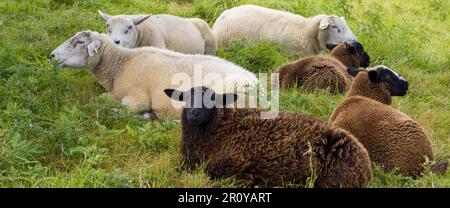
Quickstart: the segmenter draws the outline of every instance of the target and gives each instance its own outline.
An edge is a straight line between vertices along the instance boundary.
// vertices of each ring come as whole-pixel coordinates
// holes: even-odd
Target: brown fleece
[[[391,94],[390,93],[388,84],[385,82],[376,83],[372,82],[369,80],[367,71],[361,71],[354,79],[348,94],[347,97],[356,96],[361,96],[369,98],[377,101],[387,105],[390,105],[392,102]]]
[[[354,67],[358,68],[360,64],[360,59],[359,55],[353,55],[348,53],[347,48],[348,47],[347,43],[341,43],[332,50],[330,55],[326,56],[322,55],[307,57],[295,62],[283,66],[278,69],[280,85],[281,90],[286,89],[296,86],[305,88],[309,90],[316,90],[329,88],[331,93],[343,93],[351,86],[352,78],[347,72],[348,67]]]
[[[354,80],[346,99],[337,107],[330,118],[333,125],[347,130],[357,137],[367,150],[373,162],[380,165],[386,169],[391,169],[397,166],[401,174],[411,176],[419,176],[423,169],[422,165],[425,161],[423,156],[427,156],[431,160],[433,160],[433,155],[431,143],[427,138],[421,126],[403,113],[389,106],[391,102],[390,94],[385,83],[374,84],[368,78],[367,72],[360,72]]]
[[[229,177],[234,176],[248,186],[258,185],[265,186],[283,186],[291,184],[306,185],[308,178],[312,176],[312,172],[316,173],[317,178],[314,183],[316,187],[359,187],[370,181],[372,177],[371,163],[367,152],[354,136],[342,129],[333,127],[317,118],[291,113],[280,113],[276,119],[260,119],[261,111],[253,109],[241,109],[217,108],[211,120],[202,126],[193,126],[188,124],[186,117],[186,108],[182,114],[182,152],[186,163],[190,169],[203,162],[207,162],[206,171],[213,178]]]
[[[330,56],[335,58],[341,62],[344,66],[349,67],[353,67],[358,68],[360,65],[360,56],[356,54],[350,54],[347,50],[348,44],[344,42],[335,47],[330,53]]]

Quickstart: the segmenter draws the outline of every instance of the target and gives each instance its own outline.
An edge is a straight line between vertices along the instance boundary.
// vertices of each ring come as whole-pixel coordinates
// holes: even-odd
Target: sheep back
[[[201,32],[191,20],[171,15],[163,14],[159,15],[155,15],[150,18],[138,26],[142,32],[140,38],[138,47],[149,46],[155,46],[161,48],[165,48],[183,53],[192,54],[204,54],[205,50],[205,42],[203,39]]]
[[[320,20],[327,15],[319,15],[309,18],[305,18],[299,15],[293,14],[288,12],[271,9],[253,5],[242,5],[224,11],[216,20],[213,26],[212,31],[217,41],[217,45],[220,47],[232,42],[244,39],[251,42],[262,40],[280,43],[281,48],[291,54],[302,56],[317,54],[322,50],[318,38],[319,31],[318,27]]]
[[[398,167],[401,174],[412,176],[419,176],[423,169],[422,165],[425,161],[424,156],[426,156],[433,161],[433,155],[431,143],[427,138],[421,126],[403,113],[389,106],[368,98],[357,96],[351,96],[342,102],[335,110],[329,120],[336,126],[347,130],[357,137],[367,150],[373,162],[378,164],[387,169]]]
[[[325,56],[316,56],[312,57],[308,57],[293,63],[282,66],[278,69],[280,85],[281,90],[297,86],[312,91],[322,89],[329,89],[331,93],[343,93],[351,86],[351,77],[346,73],[347,67],[337,60],[331,57]]]

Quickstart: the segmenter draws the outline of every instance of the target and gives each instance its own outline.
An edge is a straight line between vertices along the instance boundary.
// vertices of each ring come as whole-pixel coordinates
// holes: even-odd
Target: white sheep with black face
[[[225,10],[217,19],[212,29],[214,35],[217,41],[218,46],[222,46],[229,43],[243,39],[250,41],[256,41],[260,40],[273,41],[279,43],[282,49],[291,54],[302,56],[317,54],[326,49],[328,45],[336,45],[343,42],[356,42],[357,40],[344,18],[334,15],[325,15],[323,14],[307,18],[298,15],[283,11],[276,10],[254,5],[244,5]]]
[[[145,47],[132,49],[120,48],[105,35],[90,31],[82,31],[60,45],[50,54],[51,58],[58,62],[61,67],[82,67],[89,68],[91,72],[104,88],[111,94],[113,99],[140,113],[145,112],[144,116],[151,111],[153,115],[146,115],[151,117],[165,118],[178,115],[177,111],[181,110],[182,105],[173,104],[164,94],[163,90],[167,88],[188,89],[195,85],[195,79],[200,76],[204,77],[203,83],[214,90],[222,92],[247,90],[247,86],[256,86],[258,81],[255,75],[239,66],[219,58],[206,55],[190,55],[153,47]],[[181,79],[176,79],[182,83],[173,82],[177,75]],[[196,74],[196,69],[201,67],[200,74]],[[192,82],[187,81],[194,79]]]
[[[147,46],[151,46],[173,50],[179,52],[190,54],[215,54],[216,46],[215,39],[207,23],[203,20],[196,18],[188,19],[166,14],[154,15],[143,14],[135,15],[118,15],[112,16],[99,11],[100,15],[106,24],[108,36],[118,45],[125,48],[133,48]]]

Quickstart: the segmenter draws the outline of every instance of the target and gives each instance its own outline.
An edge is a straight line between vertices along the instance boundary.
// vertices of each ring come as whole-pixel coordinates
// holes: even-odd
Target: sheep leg
[[[157,118],[156,113],[150,108],[150,104],[149,99],[147,99],[143,96],[127,96],[122,99],[122,104],[127,106],[131,109],[137,112],[138,115],[147,120],[156,120]]]
[[[225,157],[221,158],[217,158],[213,159],[208,163],[207,168],[208,173],[213,179],[218,178],[236,176],[239,180],[239,184],[244,187],[251,187],[255,185],[255,179],[254,175],[250,172],[246,171],[246,169],[251,163],[241,158]]]

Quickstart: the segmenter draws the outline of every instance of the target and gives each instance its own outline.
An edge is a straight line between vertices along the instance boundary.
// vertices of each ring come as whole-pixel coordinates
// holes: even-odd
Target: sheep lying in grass
[[[347,72],[347,68],[352,67],[366,67],[369,65],[370,59],[361,44],[357,42],[351,43],[344,42],[336,46],[330,46],[331,53],[327,56],[322,55],[307,57],[295,62],[283,66],[278,69],[280,86],[281,89],[287,89],[294,86],[303,87],[310,90],[326,89],[327,88],[333,93],[342,93],[350,87],[352,78]]]
[[[188,167],[192,168],[201,163],[207,162],[206,171],[211,177],[216,178],[235,176],[247,185],[280,186],[291,184],[303,185],[314,180],[317,187],[358,187],[367,183],[372,177],[371,163],[367,152],[354,136],[342,129],[331,127],[328,123],[313,117],[291,113],[280,113],[276,119],[260,119],[261,111],[256,109],[236,109],[223,107],[237,100],[237,95],[233,93],[219,94],[205,87],[196,87],[185,92],[166,88],[165,93],[174,100],[187,102],[181,116],[182,154]]]
[[[170,99],[164,95],[163,90],[172,87],[182,89],[190,89],[194,84],[193,78],[196,66],[202,67],[201,74],[205,80],[208,75],[219,75],[223,82],[216,79],[214,83],[203,83],[214,89],[223,92],[243,91],[246,86],[252,86],[257,84],[257,79],[254,74],[234,64],[215,57],[203,55],[187,55],[163,49],[148,47],[133,49],[127,49],[119,47],[106,36],[95,32],[85,31],[78,33],[55,49],[50,56],[58,61],[59,65],[63,67],[84,67],[88,68],[105,89],[111,94],[113,99],[120,102],[134,110],[147,113],[143,116],[152,118],[156,116],[148,113],[153,111],[157,117],[162,118],[174,115],[180,115],[176,111],[176,105],[172,107]],[[179,75],[187,75],[178,78],[183,78],[180,83],[172,83],[172,79]],[[183,103],[178,103],[180,111]]]
[[[111,16],[98,11],[102,18],[106,23],[108,33],[111,39],[117,44],[122,47],[129,48],[133,48],[147,46],[151,46],[170,49],[179,52],[190,54],[207,54],[214,55],[216,50],[216,41],[208,25],[204,20],[196,18],[188,19],[166,14],[154,15],[121,15]]]
[[[384,66],[378,66],[366,71],[361,71],[349,69],[349,73],[356,77],[346,98],[335,110],[331,116],[330,120],[335,126],[343,128],[355,135],[368,151],[373,162],[379,164],[386,169],[399,168],[400,173],[411,176],[418,176],[423,169],[422,165],[425,161],[425,156],[433,161],[433,153],[431,143],[427,138],[421,126],[405,114],[391,107],[391,96],[403,96],[407,93],[408,87],[408,83],[404,78],[394,71]]]
[[[281,48],[291,54],[302,56],[317,54],[326,49],[327,44],[335,45],[344,42],[356,42],[357,38],[349,28],[344,18],[333,15],[319,15],[307,18],[294,14],[288,12],[271,9],[253,5],[243,5],[226,10],[218,17],[212,29],[214,35],[217,41],[218,46],[222,46],[229,43],[243,39],[250,41],[266,40],[276,42],[280,44]]]

